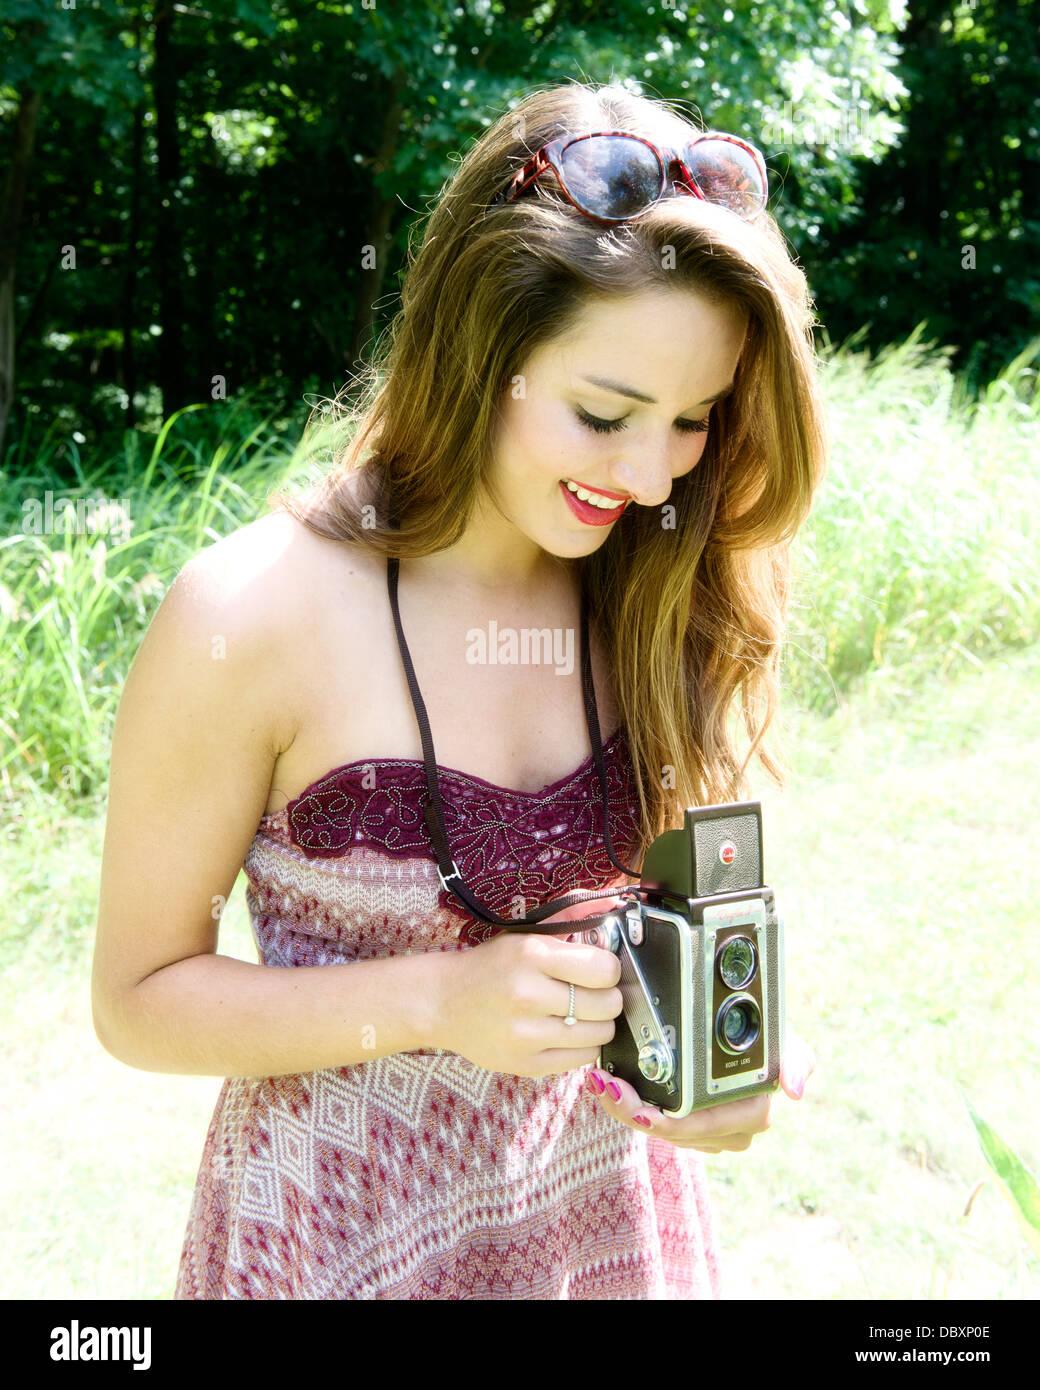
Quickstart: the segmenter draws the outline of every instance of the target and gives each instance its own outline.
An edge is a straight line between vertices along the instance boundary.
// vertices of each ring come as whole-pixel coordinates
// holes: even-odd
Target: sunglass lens
[[[752,216],[766,206],[767,192],[758,162],[750,152],[733,141],[710,138],[698,141],[687,148],[683,157],[692,178],[706,199],[726,206],[743,217]]]
[[[622,136],[590,136],[573,141],[563,152],[561,164],[567,190],[571,198],[589,213],[605,219],[626,219],[645,209],[657,198],[662,189],[662,169],[656,154],[641,141]]]

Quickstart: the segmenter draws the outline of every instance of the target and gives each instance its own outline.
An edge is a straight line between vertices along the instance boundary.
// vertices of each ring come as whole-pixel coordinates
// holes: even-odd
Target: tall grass
[[[805,707],[830,713],[840,693],[864,676],[889,694],[906,694],[928,676],[950,674],[1000,650],[1028,645],[1040,637],[1040,393],[1036,368],[1040,339],[1013,361],[977,400],[968,401],[948,365],[948,352],[924,345],[917,329],[905,342],[882,351],[875,360],[856,350],[824,351],[824,386],[832,441],[828,475],[811,519],[796,541],[797,588],[785,665],[787,686]]]
[[[1040,341],[1014,361],[978,402],[965,399],[943,351],[925,348],[917,334],[873,359],[854,348],[825,349],[823,379],[832,436],[830,471],[813,516],[796,544],[798,581],[785,667],[787,686],[804,707],[825,711],[854,680],[866,676],[904,688],[927,672],[945,672],[1000,648],[1024,645],[1040,633],[1040,573],[1038,562],[1040,404],[1035,367]],[[0,642],[5,653],[0,683],[0,791],[15,818],[22,798],[97,811],[106,783],[111,727],[126,672],[160,598],[184,562],[202,548],[265,512],[264,497],[274,487],[311,471],[320,440],[299,446],[300,427],[264,419],[251,406],[191,407],[166,421],[149,451],[146,435],[126,433],[121,452],[84,468],[74,442],[24,437],[0,474]],[[55,520],[51,533],[31,534],[31,507],[43,508],[47,492],[72,502],[101,498],[101,506],[70,528]]]
[[[8,803],[30,796],[39,811],[50,799],[94,809],[105,790],[112,724],[126,673],[160,599],[182,565],[200,550],[259,515],[270,480],[282,476],[292,449],[282,426],[258,417],[252,409],[223,408],[200,422],[194,405],[165,421],[149,451],[147,434],[126,432],[121,454],[84,468],[74,439],[59,446],[51,430],[34,449],[27,435],[0,476],[0,640],[5,655],[0,683],[0,786]]]

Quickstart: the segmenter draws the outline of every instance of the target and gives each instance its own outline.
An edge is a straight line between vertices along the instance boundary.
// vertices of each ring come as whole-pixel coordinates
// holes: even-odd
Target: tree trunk
[[[41,99],[40,90],[29,88],[24,90],[19,101],[11,163],[0,213],[0,463],[2,459],[7,422],[14,392],[15,364],[14,286],[18,244],[30,161],[33,149]]]
[[[154,90],[158,197],[155,261],[160,301],[159,378],[165,419],[187,404],[183,368],[184,363],[181,270],[180,204],[178,194],[180,166],[176,116],[176,74],[173,38],[174,5],[168,0],[162,0],[155,9],[154,26],[155,57],[153,83]]]
[[[133,430],[137,422],[134,398],[136,393],[137,371],[134,337],[135,314],[135,289],[140,270],[139,261],[140,215],[144,121],[144,102],[135,107],[130,165],[130,205],[126,241],[125,264],[121,315],[122,321],[121,373],[123,386],[128,398],[125,422],[127,428]],[[141,46],[140,21],[135,22],[135,43],[139,52]]]
[[[940,187],[940,163],[946,152],[947,133],[938,117],[935,102],[928,93],[936,75],[930,71],[937,53],[947,44],[942,27],[949,20],[944,0],[917,0],[900,39],[905,51],[910,52],[919,74],[920,89],[912,93],[905,114],[906,131],[901,141],[902,149],[925,149],[934,151],[936,158],[915,164],[913,179],[907,179],[905,189],[904,216],[908,234],[920,233],[936,242],[942,235],[941,211],[944,199]]]
[[[243,381],[230,379],[228,355],[221,350],[223,338],[214,319],[213,307],[217,296],[216,277],[219,249],[216,243],[221,223],[215,214],[224,186],[219,169],[210,156],[212,145],[211,139],[195,154],[193,198],[205,214],[195,222],[193,252],[196,274],[192,284],[189,328],[192,346],[190,357],[192,368],[188,388],[191,400],[210,401],[213,397],[213,376],[223,376],[227,396],[237,395]]]
[[[389,235],[395,200],[384,195],[374,182],[364,225],[364,243],[375,249],[375,267],[361,270],[351,343],[351,363],[347,364],[353,373],[353,363],[363,356],[369,344],[374,322],[374,306],[380,296],[389,257]],[[395,73],[384,104],[384,114],[378,146],[372,165],[373,174],[383,171],[390,166],[398,147],[403,106],[402,94],[407,75],[399,68]]]

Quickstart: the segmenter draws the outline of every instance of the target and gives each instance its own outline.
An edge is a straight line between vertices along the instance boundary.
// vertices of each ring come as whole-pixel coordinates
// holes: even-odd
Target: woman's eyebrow
[[[657,399],[623,384],[607,379],[596,377],[584,377],[580,379],[587,382],[645,403],[657,404]],[[731,381],[717,393],[704,399],[700,404],[705,405],[714,403],[724,398],[733,391],[735,383]]]

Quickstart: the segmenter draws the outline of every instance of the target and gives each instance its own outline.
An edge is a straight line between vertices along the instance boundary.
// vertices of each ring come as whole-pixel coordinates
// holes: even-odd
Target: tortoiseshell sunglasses
[[[508,185],[492,200],[491,207],[502,205],[520,196],[546,169],[552,169],[568,202],[587,216],[606,223],[622,222],[644,213],[664,196],[670,177],[677,190],[726,207],[749,221],[765,208],[769,193],[764,157],[753,145],[732,135],[711,131],[695,136],[679,150],[657,147],[643,137],[620,131],[606,131],[582,135],[563,135],[543,146],[511,179]]]

